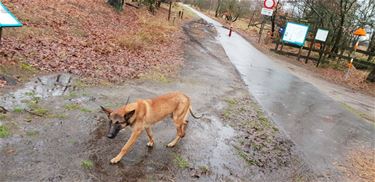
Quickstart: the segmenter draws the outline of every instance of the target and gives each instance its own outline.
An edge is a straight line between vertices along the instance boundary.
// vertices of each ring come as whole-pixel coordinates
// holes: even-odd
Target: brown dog
[[[101,106],[102,109],[107,115],[110,120],[110,125],[107,137],[109,138],[113,138],[117,135],[119,131],[127,126],[132,126],[132,133],[129,139],[118,155],[111,160],[111,164],[118,163],[127,152],[131,149],[135,142],[142,132],[145,129],[149,139],[147,146],[152,147],[154,142],[151,130],[151,126],[169,115],[172,117],[177,129],[177,134],[174,140],[172,140],[166,147],[174,147],[185,134],[185,129],[188,121],[186,120],[189,113],[195,118],[198,119],[203,116],[197,117],[193,114],[190,99],[189,97],[180,92],[172,92],[152,99],[144,100],[138,100],[133,103],[127,104],[115,110],[107,109]]]

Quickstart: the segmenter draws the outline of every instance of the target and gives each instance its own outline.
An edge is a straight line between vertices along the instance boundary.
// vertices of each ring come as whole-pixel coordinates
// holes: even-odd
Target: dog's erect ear
[[[101,108],[107,115],[109,118],[110,113],[112,113],[112,110],[110,109],[105,108],[102,106],[100,106]]]
[[[134,115],[135,111],[136,110],[133,110],[124,115],[124,120],[127,121]]]

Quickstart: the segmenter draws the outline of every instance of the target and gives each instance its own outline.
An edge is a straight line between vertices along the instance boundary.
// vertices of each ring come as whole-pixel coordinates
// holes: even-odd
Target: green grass
[[[209,167],[206,165],[202,165],[204,166],[199,166],[199,170],[200,169],[202,173],[208,173],[209,171]]]
[[[85,169],[92,169],[94,165],[94,163],[90,160],[84,160],[81,162],[81,166]]]
[[[77,110],[81,109],[81,106],[79,104],[73,103],[69,103],[71,104],[65,104],[64,107],[65,109],[70,111],[73,110]]]
[[[5,114],[0,114],[0,120],[4,120],[8,118],[7,117]]]
[[[92,112],[92,110],[85,108],[80,107],[82,108],[79,109],[81,112],[88,113]]]
[[[157,81],[157,82],[166,84],[172,82],[172,80],[170,79],[164,74],[159,71],[150,71],[150,72],[143,74],[140,75],[140,79],[145,80],[150,80]]]
[[[345,103],[341,103],[341,104],[345,109],[361,118],[366,119],[375,123],[375,121],[372,119],[374,118],[372,118],[365,113],[362,112],[355,109],[349,105]]]
[[[27,131],[26,134],[26,136],[31,137],[37,137],[39,135],[39,131]]]
[[[27,63],[22,62],[21,64],[20,62],[20,68],[24,71],[32,73],[34,73],[38,70],[35,68],[31,65]]]
[[[231,110],[227,108],[227,109],[224,110],[223,115],[225,119],[229,119],[231,115]]]
[[[38,108],[34,108],[33,107],[32,112],[40,116],[47,116],[48,112],[48,110],[44,108],[40,107],[36,107]]]
[[[83,81],[81,80],[75,80],[72,85],[74,87],[79,88],[77,89],[82,89],[88,87],[89,85]]]
[[[231,107],[233,107],[239,102],[237,100],[233,99],[225,99],[226,103]]]
[[[14,109],[13,107],[13,112],[16,113],[22,113],[24,110],[20,107],[15,107]]]
[[[67,116],[63,114],[48,114],[47,117],[50,118],[54,118],[63,119],[67,118]]]
[[[72,92],[64,96],[64,99],[68,99],[66,100],[72,99],[78,97],[78,94],[74,92]]]
[[[256,163],[257,162],[251,159],[249,159],[248,155],[243,151],[239,148],[235,146],[234,147],[236,150],[238,155],[242,158],[250,165],[255,165]]]
[[[89,109],[85,108],[80,105],[76,103],[69,103],[71,104],[66,104],[65,103],[64,108],[69,111],[76,110],[78,110],[85,113],[88,113],[93,112]]]
[[[0,125],[0,138],[5,138],[11,135],[10,134],[9,128],[3,125]]]
[[[73,144],[77,143],[75,140],[71,139],[69,139],[68,142],[69,144]]]
[[[189,167],[189,162],[181,156],[177,154],[175,154],[175,158],[174,161],[177,166],[182,169],[184,169]]]

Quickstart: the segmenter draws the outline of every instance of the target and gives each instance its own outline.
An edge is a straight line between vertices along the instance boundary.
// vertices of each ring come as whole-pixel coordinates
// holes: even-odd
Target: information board
[[[289,22],[288,22],[286,26],[284,34],[282,40],[285,42],[293,44],[300,46],[303,46],[307,35],[308,29],[309,27],[306,25]]]
[[[264,15],[268,16],[272,16],[273,12],[273,10],[271,9],[266,8],[262,8],[261,10],[261,14]]]
[[[0,1],[0,27],[18,27],[22,26],[22,23],[6,8]]]
[[[329,31],[327,30],[322,29],[318,29],[316,34],[315,39],[316,40],[320,41],[325,42],[328,36]]]

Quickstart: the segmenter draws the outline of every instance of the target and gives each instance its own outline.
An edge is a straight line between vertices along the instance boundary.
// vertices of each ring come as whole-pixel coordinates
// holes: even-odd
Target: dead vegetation
[[[223,111],[222,115],[225,121],[230,122],[231,125],[245,134],[238,136],[238,143],[235,145],[238,155],[247,161],[249,165],[256,166],[260,168],[264,172],[271,170],[273,170],[290,165],[292,154],[293,143],[289,140],[283,139],[280,135],[277,128],[267,118],[256,104],[251,101],[250,98],[239,98],[235,99],[226,99],[227,105],[226,109]]]
[[[348,178],[354,181],[366,181],[371,182],[375,181],[375,150],[373,149],[359,149],[349,152],[346,164],[340,165],[337,167],[340,169],[346,174]]]
[[[166,21],[168,10],[160,8],[155,15],[151,15],[146,8],[136,9],[128,6],[122,13],[115,10],[102,0],[69,0],[65,1],[45,0],[20,0],[14,1],[6,0],[2,2],[20,19],[24,26],[20,28],[4,29],[2,47],[0,47],[0,62],[3,68],[0,70],[6,70],[8,66],[26,64],[42,72],[68,72],[95,80],[107,80],[113,82],[120,82],[130,78],[136,78],[141,74],[156,66],[165,64],[178,66],[182,65],[182,45],[184,38],[181,28],[182,19],[173,23]],[[10,75],[15,77],[23,70],[19,69],[13,72],[0,71],[0,74]]]

